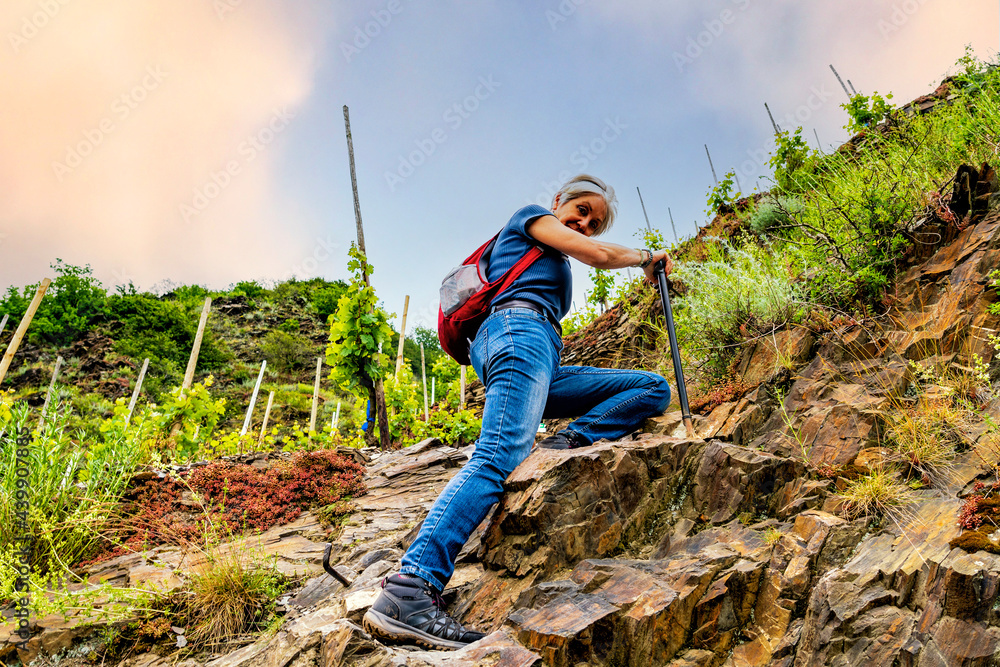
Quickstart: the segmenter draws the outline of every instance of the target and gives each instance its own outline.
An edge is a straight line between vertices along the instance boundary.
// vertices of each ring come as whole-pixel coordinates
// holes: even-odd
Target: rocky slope
[[[1000,531],[985,534],[984,552],[950,546],[963,533],[958,516],[975,483],[994,481],[1000,435],[989,422],[1000,418],[1000,399],[980,395],[982,420],[963,424],[965,445],[949,465],[907,492],[908,505],[889,514],[853,518],[839,493],[856,474],[875,469],[890,455],[881,446],[881,417],[914,381],[914,360],[942,369],[970,364],[973,352],[989,364],[996,354],[986,338],[1000,319],[987,308],[998,299],[987,276],[1000,266],[1000,201],[988,188],[958,225],[930,216],[911,227],[920,239],[887,317],[818,334],[802,329],[785,330],[747,347],[738,366],[750,390],[696,420],[698,439],[685,438],[676,413],[650,420],[636,437],[571,451],[536,451],[506,480],[507,495],[466,546],[446,598],[462,621],[492,634],[455,654],[381,645],[358,625],[383,576],[392,571],[438,492],[469,455],[433,441],[375,458],[367,468],[367,493],[334,542],[334,561],[355,580],[348,590],[318,570],[323,538],[307,517],[261,537],[287,570],[318,573],[283,604],[288,616],[278,633],[226,655],[189,659],[182,664],[224,667],[333,665],[668,665],[672,667],[852,665],[991,665],[1000,649],[1000,555]],[[87,634],[58,619],[39,619],[28,651],[19,654],[23,662],[78,651]],[[168,551],[127,557],[92,573],[134,582],[165,576],[179,556]],[[148,653],[127,660],[132,667],[173,664],[175,659]],[[932,390],[910,402],[934,399]]]

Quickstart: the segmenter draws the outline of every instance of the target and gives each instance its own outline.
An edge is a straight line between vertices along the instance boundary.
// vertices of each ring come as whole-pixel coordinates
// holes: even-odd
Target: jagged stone
[[[834,664],[840,659],[892,663],[966,665],[982,664],[996,652],[1000,630],[988,625],[997,622],[996,613],[983,603],[994,598],[1000,588],[1000,557],[982,552],[971,554],[947,546],[959,529],[956,522],[958,501],[929,495],[906,518],[860,545],[856,554],[843,566],[822,577],[812,591],[795,665]]]
[[[507,490],[483,538],[482,559],[485,567],[523,577],[537,571],[545,576],[562,567],[571,567],[584,558],[613,554],[626,541],[641,539],[641,533],[661,507],[680,494],[679,479],[674,479],[693,443],[661,437],[597,445],[575,450],[539,450],[532,454],[510,476],[504,485]]]
[[[725,652],[742,615],[745,620],[753,606],[757,576],[763,564],[740,559],[737,553],[723,545],[700,550],[697,555],[682,553],[666,559],[651,561],[612,560],[586,560],[577,565],[569,579],[580,587],[559,595],[539,608],[515,611],[508,619],[518,631],[518,640],[539,651],[548,665],[570,665],[583,660],[598,664],[666,664],[694,634],[694,640]],[[716,579],[711,595],[705,596]]]
[[[736,373],[745,384],[752,387],[768,382],[776,378],[783,369],[789,371],[807,362],[810,357],[815,344],[815,338],[808,330],[800,328],[781,330],[769,337],[763,337],[751,347],[745,350],[736,364]]]
[[[773,514],[775,509],[772,495],[775,489],[802,474],[803,468],[801,462],[759,451],[714,441],[707,446],[697,471],[691,497],[694,507],[705,520],[717,525],[732,520],[738,513],[748,513],[753,516]]]

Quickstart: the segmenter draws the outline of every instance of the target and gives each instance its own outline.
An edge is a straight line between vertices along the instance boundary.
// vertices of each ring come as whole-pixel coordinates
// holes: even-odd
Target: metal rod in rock
[[[682,413],[682,419],[689,438],[697,438],[693,425],[684,377],[669,296],[664,262],[660,260],[655,268],[668,334],[674,371]]]
[[[9,314],[5,314],[0,322],[0,335],[2,335],[3,331],[4,331],[9,318]]]
[[[848,98],[850,99],[851,95],[848,89],[843,80],[837,71],[831,63],[830,68],[833,72]]]
[[[714,166],[707,144],[704,145],[708,159],[716,185],[720,184],[719,183]]]
[[[425,421],[429,421],[429,413],[426,374],[424,348],[423,344],[421,344],[421,366],[423,385],[423,393],[424,405]]]
[[[48,278],[44,278],[40,284],[35,295],[12,338],[3,357],[0,361],[0,383],[2,383],[7,373],[19,346],[46,292],[52,281]]]
[[[259,390],[265,373],[267,362],[265,359],[262,363],[260,371],[253,390],[248,408],[246,413],[244,422],[240,433],[241,437],[245,436],[248,431]]]
[[[338,571],[330,564],[330,560],[332,548],[332,542],[325,547],[322,562],[324,570],[338,581],[345,587],[349,587],[352,581]]]
[[[820,154],[825,154],[822,148],[822,144],[821,143],[818,135],[818,131],[814,127],[814,135],[816,139],[818,148]]]
[[[271,391],[269,395],[258,441],[258,449],[262,448],[269,420],[269,416],[272,408],[275,392]]]
[[[40,418],[39,425],[40,430],[44,427],[46,416],[59,374],[63,364],[63,358],[58,355],[49,386],[47,391]]]
[[[780,129],[776,122],[770,109],[766,101],[764,105],[769,117],[773,127],[775,135],[780,135]]]
[[[404,301],[404,306],[401,320],[399,336],[399,341],[396,359],[395,370],[394,376],[398,377],[400,371],[402,366],[405,336],[409,299],[409,295],[406,295]]]
[[[743,192],[741,184],[739,180],[738,175],[735,170],[733,172],[739,192],[742,194]]]
[[[857,96],[858,94],[850,79],[847,80],[848,85],[854,96]]]
[[[142,366],[132,395],[129,403],[128,412],[126,419],[126,426],[129,425],[132,416],[149,366],[150,360],[149,358],[145,358]]]
[[[311,409],[309,431],[312,432],[316,430],[316,425],[321,378],[323,361],[323,357],[319,356],[317,359],[317,365]]]
[[[679,238],[676,229],[671,209],[668,206],[668,213],[671,224],[672,229],[675,240],[675,242],[679,242]]]

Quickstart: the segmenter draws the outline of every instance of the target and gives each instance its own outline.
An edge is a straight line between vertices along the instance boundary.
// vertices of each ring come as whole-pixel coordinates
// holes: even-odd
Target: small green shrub
[[[298,334],[278,330],[274,330],[269,332],[261,343],[261,353],[271,366],[276,370],[285,372],[304,367],[314,356],[314,345],[306,338]]]
[[[893,97],[891,93],[882,98],[877,91],[870,96],[859,94],[852,96],[849,102],[840,106],[847,111],[849,118],[848,124],[843,127],[854,134],[879,123],[889,117],[895,108],[889,102]]]
[[[735,182],[735,171],[730,171],[724,177],[716,186],[709,191],[707,200],[708,208],[707,213],[710,215],[718,214],[725,207],[732,206],[735,201],[740,197],[741,193],[734,192]]]
[[[267,290],[255,281],[241,281],[231,288],[231,294],[244,296],[250,299],[256,299],[265,296]]]
[[[793,134],[786,130],[778,133],[775,139],[775,151],[770,159],[769,164],[774,172],[774,177],[779,190],[786,192],[796,192],[808,187],[813,183],[808,178],[811,174],[815,159],[807,143],[802,136],[802,128],[798,127]]]
[[[778,196],[769,194],[763,198],[756,208],[751,212],[748,223],[751,229],[758,234],[768,233],[781,235],[790,233],[796,218],[805,209],[802,201],[793,197]]]
[[[681,262],[675,267],[675,275],[689,289],[684,296],[676,300],[679,319],[686,320],[687,328],[710,346],[729,343],[741,337],[749,330],[768,330],[789,320],[793,311],[794,303],[799,297],[799,289],[790,276],[781,256],[772,254],[765,248],[749,243],[738,249],[723,240],[717,240],[715,256],[704,262]]]
[[[49,344],[62,347],[71,343],[98,324],[104,322],[109,316],[108,297],[101,283],[93,277],[90,265],[80,267],[64,263],[60,258],[50,265],[57,276],[49,287],[33,319],[27,336],[29,341],[36,344]],[[24,315],[40,283],[36,283],[25,287],[20,292],[14,287],[8,288],[6,295],[0,302],[0,312],[8,313],[15,322]]]
[[[595,269],[588,273],[594,287],[587,295],[587,303],[600,307],[602,312],[606,310],[610,306],[609,301],[614,292],[615,280],[616,274],[608,270]]]

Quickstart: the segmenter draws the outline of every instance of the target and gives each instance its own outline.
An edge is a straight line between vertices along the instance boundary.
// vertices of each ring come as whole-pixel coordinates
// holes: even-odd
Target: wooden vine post
[[[461,409],[464,410],[466,405],[466,366],[462,365],[460,368],[460,401]]]
[[[46,292],[52,281],[46,277],[39,286],[34,297],[21,321],[19,326],[9,344],[0,364],[0,384],[2,384],[20,344]]]
[[[716,186],[718,186],[719,183],[714,166],[707,144],[705,144],[705,148],[708,159]]]
[[[57,358],[50,384],[46,393],[45,400],[42,409],[39,424],[40,431],[44,427],[45,421],[52,396],[64,361],[61,356],[57,356]]]
[[[150,362],[150,358],[145,358],[135,387],[129,404],[127,417],[126,418],[126,426],[129,426],[138,397],[139,397],[144,380]]]
[[[267,361],[263,360],[260,371],[253,390],[240,434],[241,438],[246,435],[249,429],[256,401],[262,381],[266,372]],[[241,441],[241,450],[242,448],[242,439]]]
[[[275,392],[271,391],[269,394],[268,400],[261,428],[260,435],[258,441],[258,449],[262,448],[268,424],[269,418],[273,403]]]
[[[394,374],[397,378],[402,367],[407,315],[410,295],[406,295],[404,301],[404,306],[401,321],[400,335],[396,359]]]
[[[424,347],[421,343],[421,366],[423,390],[423,397],[425,421],[429,421],[428,396],[426,372],[425,362]]]
[[[347,143],[357,230],[358,244],[360,252],[367,258],[364,240],[364,236],[358,191],[353,147],[348,108],[345,104],[343,110]],[[388,450],[390,446],[388,420],[383,379],[380,377],[374,380],[371,392],[374,399],[380,438],[380,445],[382,450]],[[369,285],[368,273],[363,273],[364,284]]]
[[[183,397],[185,393],[192,385],[205,329],[210,311],[212,301],[211,297],[206,297],[200,319],[188,364],[182,385],[180,397]]]
[[[177,399],[182,400],[192,385],[205,329],[210,311],[212,301],[211,297],[206,297],[203,307],[185,374],[179,394]],[[173,425],[170,434],[172,438],[180,432],[183,424],[179,421]],[[196,438],[199,429],[196,428]]]
[[[323,361],[323,356],[318,356],[317,361],[316,374],[315,378],[310,417],[309,432],[311,433],[316,430],[316,426],[321,377]]]

